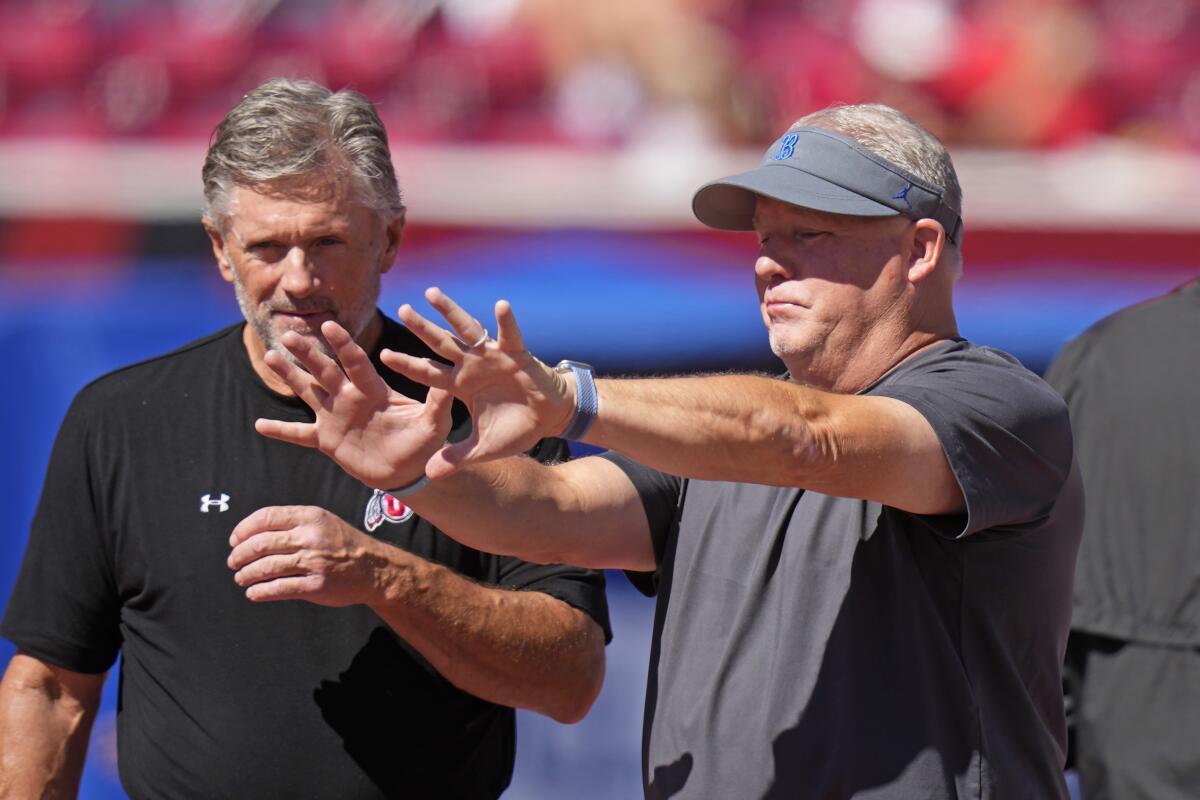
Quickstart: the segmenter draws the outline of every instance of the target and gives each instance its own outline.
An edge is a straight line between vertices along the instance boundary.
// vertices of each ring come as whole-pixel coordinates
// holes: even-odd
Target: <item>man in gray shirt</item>
[[[261,434],[322,450],[366,484],[390,489],[448,533],[473,547],[530,559],[626,569],[658,599],[647,695],[643,765],[647,797],[964,798],[1065,798],[1062,773],[1065,745],[1060,669],[1069,624],[1072,570],[1081,532],[1081,492],[1065,404],[1048,386],[1005,354],[958,337],[951,292],[961,272],[961,192],[948,154],[935,138],[892,108],[868,105],[831,108],[803,118],[770,147],[759,168],[704,186],[694,198],[695,214],[712,227],[757,232],[756,284],[772,347],[788,370],[784,378],[750,375],[596,381],[588,366],[566,361],[551,369],[526,351],[510,305],[497,303],[498,340],[436,288],[426,294],[454,334],[402,306],[400,318],[450,365],[384,352],[382,363],[434,388],[424,406],[389,391],[351,341],[332,324],[323,328],[345,370],[300,340],[284,341],[307,372],[273,354],[269,365],[315,408],[316,423],[258,422]],[[610,449],[608,454],[548,468],[514,456],[540,436],[559,434]],[[465,400],[476,424],[471,439],[445,447],[444,392]],[[248,535],[269,524],[270,510],[248,517],[235,534]]]

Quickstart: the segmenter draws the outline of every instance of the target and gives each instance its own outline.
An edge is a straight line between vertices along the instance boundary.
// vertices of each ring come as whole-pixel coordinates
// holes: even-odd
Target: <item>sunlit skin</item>
[[[290,359],[290,353],[279,341],[284,332],[293,331],[332,354],[319,329],[329,319],[344,327],[365,350],[370,351],[377,342],[383,325],[376,311],[381,275],[392,267],[405,222],[402,214],[388,221],[360,201],[349,182],[315,175],[290,192],[286,186],[270,192],[237,186],[230,193],[227,214],[222,221],[204,220],[222,276],[235,287],[238,302],[248,323],[242,335],[256,373],[275,391],[289,395],[294,393],[264,362],[265,353],[271,349]]]
[[[905,357],[935,341],[956,334],[948,293],[952,280],[931,281],[941,252],[940,226],[931,220],[914,221],[902,216],[876,218],[836,215],[793,206],[766,197],[758,198],[753,223],[761,245],[754,269],[762,316],[773,352],[785,363],[794,380],[817,388],[850,393],[860,391]],[[947,286],[944,292],[922,285],[936,282]]]

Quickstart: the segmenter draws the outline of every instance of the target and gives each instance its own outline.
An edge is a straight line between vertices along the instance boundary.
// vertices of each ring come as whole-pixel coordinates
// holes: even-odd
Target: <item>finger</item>
[[[453,362],[462,357],[462,350],[456,340],[449,332],[427,319],[416,311],[411,305],[406,304],[399,307],[398,314],[401,321],[419,338],[436,353],[448,361]]]
[[[506,300],[499,300],[495,306],[495,315],[497,322],[497,340],[500,348],[508,352],[519,352],[524,351],[526,347],[513,310],[510,303]]]
[[[327,394],[318,384],[314,377],[297,366],[282,354],[274,350],[267,350],[264,355],[264,361],[270,369],[278,375],[292,390],[299,397],[315,412],[321,408],[327,399]]]
[[[299,553],[287,553],[271,555],[252,561],[237,571],[234,576],[235,582],[240,586],[245,587],[271,580],[308,574],[308,570],[303,567],[302,559]]]
[[[245,596],[253,602],[267,602],[296,599],[305,599],[319,591],[324,587],[324,576],[318,575],[302,575],[277,578],[273,580],[253,584],[246,589]]]
[[[255,430],[260,434],[266,437],[305,447],[314,448],[319,446],[316,423],[288,422],[277,420],[260,418],[255,421]]]
[[[334,351],[341,366],[349,380],[361,391],[368,395],[386,393],[388,387],[373,366],[367,353],[358,345],[344,328],[332,321],[326,321],[321,328],[321,332]]]
[[[234,547],[252,536],[265,531],[287,530],[312,520],[314,507],[304,506],[268,506],[254,511],[235,526],[229,540],[230,547]]]
[[[461,341],[469,345],[479,341],[486,333],[486,327],[463,309],[453,300],[437,287],[431,287],[425,291],[425,297],[436,310],[442,315]]]
[[[251,536],[233,547],[227,559],[227,565],[230,569],[239,570],[258,559],[268,556],[295,552],[301,548],[292,528],[284,530],[273,530],[260,532]]]
[[[380,361],[391,369],[410,379],[427,386],[443,388],[447,388],[451,383],[453,367],[429,359],[417,357],[385,349],[380,353]]]
[[[435,423],[434,428],[438,427],[437,423],[446,423],[450,418],[454,399],[452,394],[442,389],[431,387],[426,398],[423,414]]]
[[[346,377],[341,368],[334,360],[320,349],[311,339],[301,336],[293,331],[287,331],[280,337],[280,341],[328,394],[336,394],[345,383]]]

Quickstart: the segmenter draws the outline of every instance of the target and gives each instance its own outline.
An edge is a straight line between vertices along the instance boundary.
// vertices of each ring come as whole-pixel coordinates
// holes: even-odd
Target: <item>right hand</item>
[[[398,314],[406,326],[449,364],[385,350],[379,356],[385,365],[419,382],[454,395],[468,407],[473,423],[471,436],[463,441],[440,449],[426,465],[426,472],[432,479],[445,476],[468,464],[518,455],[532,448],[540,439],[562,433],[575,411],[574,384],[539,360],[527,350],[510,304],[504,300],[496,302],[497,339],[493,340],[482,325],[437,288],[429,288],[424,296],[452,327],[453,333],[431,322],[407,305],[401,307]]]
[[[338,357],[337,363],[305,338],[289,331],[280,340],[303,366],[303,370],[272,349],[265,354],[265,363],[315,412],[316,422],[308,423],[258,419],[254,428],[264,436],[322,451],[349,474],[370,487],[387,490],[406,485],[422,476],[427,459],[442,447],[451,428],[451,395],[443,390],[431,388],[424,404],[391,389],[372,367],[368,356],[339,324],[327,320],[320,330]]]
[[[235,573],[235,582],[245,589],[246,598],[256,602],[297,599],[332,607],[369,603],[376,599],[382,572],[387,567],[388,558],[380,554],[380,542],[351,526],[331,512],[312,506],[275,506],[257,510],[238,523],[230,537],[231,552],[226,563]]]

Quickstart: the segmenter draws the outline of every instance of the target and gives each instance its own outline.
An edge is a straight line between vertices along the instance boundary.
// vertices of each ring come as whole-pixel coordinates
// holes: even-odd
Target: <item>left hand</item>
[[[263,508],[249,515],[235,527],[230,538],[232,550],[227,562],[239,586],[245,587],[247,599],[257,602],[296,599],[334,607],[369,602],[378,583],[379,571],[385,561],[378,552],[381,543],[349,525],[331,512],[313,506],[276,506]]]

